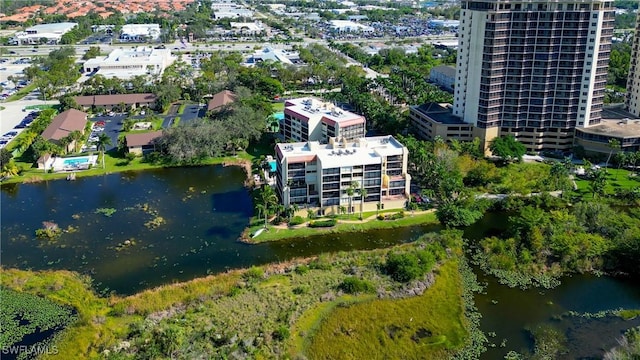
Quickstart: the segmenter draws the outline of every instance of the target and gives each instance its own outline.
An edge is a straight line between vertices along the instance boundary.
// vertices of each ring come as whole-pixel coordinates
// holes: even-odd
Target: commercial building
[[[615,151],[624,151],[635,152],[640,151],[640,116],[635,115],[626,111],[620,106],[611,106],[603,109],[602,116],[602,120],[599,125],[583,128],[576,128],[575,140],[575,144],[583,147],[588,152],[610,153],[612,149],[609,145],[610,139],[616,139],[620,144],[620,149]]]
[[[134,48],[118,49],[113,50],[107,57],[99,57],[88,60],[82,65],[85,72],[103,75],[107,78],[115,77],[121,79],[128,79],[138,75],[149,75],[158,76],[162,74],[166,67],[175,61],[169,49],[156,49],[152,47],[139,46]]]
[[[587,129],[601,123],[614,19],[612,0],[567,0],[550,2],[546,0],[462,0],[459,30],[459,47],[457,59],[453,114],[472,126],[473,136],[481,139],[486,149],[491,139],[504,134],[512,134],[531,151],[554,150],[564,151],[572,148],[575,129]]]
[[[264,31],[264,27],[261,22],[230,22],[230,25],[234,32],[242,34],[253,35],[258,34]]]
[[[434,83],[448,91],[452,92],[455,86],[455,80],[456,70],[453,66],[440,65],[432,68],[430,72],[430,81]]]
[[[122,29],[120,33],[120,39],[123,41],[138,42],[155,41],[159,39],[161,32],[159,24],[127,24],[122,26]]]
[[[280,122],[280,136],[286,141],[317,141],[323,143],[327,143],[331,137],[340,140],[352,141],[365,136],[366,126],[366,119],[362,116],[342,109],[329,102],[313,97],[285,100],[284,117]]]
[[[320,215],[338,214],[342,208],[348,212],[373,211],[377,209],[403,209],[409,197],[411,176],[407,173],[408,149],[390,135],[377,137],[360,138],[350,142],[331,139],[327,145],[316,141],[276,144],[276,191],[282,204],[286,207],[296,203],[300,208],[315,210]],[[354,196],[349,195],[351,188]]]
[[[211,4],[211,7],[213,11],[213,18],[216,19],[229,18],[233,19],[238,18],[253,18],[253,12],[242,5],[232,1],[218,1]]]
[[[298,52],[281,49],[268,47],[256,51],[246,59],[244,65],[249,67],[254,66],[258,63],[266,61],[270,61],[285,64],[292,65],[301,63],[300,57]]]
[[[345,20],[329,20],[330,27],[333,31],[341,33],[350,32],[361,32],[366,33],[373,32],[374,28],[370,26],[364,25],[353,21]]]
[[[77,23],[67,22],[61,22],[63,23],[44,24],[36,25],[25,29],[24,31],[16,32],[10,40],[10,44],[17,45],[38,44],[42,42],[46,39],[46,44],[55,44],[59,43],[62,36],[77,26]]]
[[[636,116],[640,116],[640,12],[638,12],[638,17],[636,23],[636,30],[633,39],[631,61],[629,71],[629,75],[627,83],[627,95],[626,104],[629,111]]]

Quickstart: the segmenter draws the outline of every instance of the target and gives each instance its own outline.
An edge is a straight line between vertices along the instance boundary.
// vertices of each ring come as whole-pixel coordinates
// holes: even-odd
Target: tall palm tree
[[[68,150],[68,146],[71,142],[72,141],[69,136],[67,136],[62,138],[58,141],[60,145],[63,150],[64,154],[67,154]]]
[[[98,151],[100,151],[102,157],[102,161],[103,169],[105,168],[105,154],[106,146],[110,145],[112,144],[111,139],[109,136],[104,133],[100,133],[97,140],[93,143],[96,145]]]
[[[79,151],[77,149],[79,141],[80,140],[82,139],[83,135],[80,131],[76,130],[73,130],[68,136],[74,143],[74,152],[75,152]]]
[[[608,146],[610,148],[610,152],[607,159],[605,167],[607,172],[608,172],[608,165],[611,157],[614,151],[615,150],[619,150],[621,147],[620,141],[615,138],[609,139]]]
[[[348,213],[351,214],[352,212],[352,203],[353,197],[355,193],[356,189],[359,189],[359,184],[355,181],[353,181],[350,185],[345,191],[349,198],[349,206]]]
[[[361,221],[363,218],[363,212],[364,202],[366,197],[368,193],[366,189],[367,188],[362,187],[360,190],[361,199],[360,218]]]
[[[257,200],[256,210],[258,210],[257,204],[261,205],[264,215],[265,219],[265,228],[267,227],[269,210],[272,209],[275,204],[277,204],[277,198],[275,193],[272,187],[268,185],[263,185],[258,195]]]

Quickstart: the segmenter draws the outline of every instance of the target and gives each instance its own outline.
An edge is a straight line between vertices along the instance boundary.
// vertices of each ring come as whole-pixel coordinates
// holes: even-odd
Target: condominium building
[[[636,29],[632,47],[632,53],[627,86],[627,95],[626,104],[629,111],[636,116],[640,116],[640,12],[638,12],[638,17],[636,23]]]
[[[573,145],[574,130],[600,124],[613,30],[614,14],[611,0],[462,0],[459,30],[459,47],[457,59],[453,114],[473,126],[473,136],[481,139],[486,148],[492,139],[502,134],[512,134],[531,151],[550,150],[570,150]]]
[[[317,98],[310,97],[308,98],[302,98],[286,100],[284,111],[284,117],[281,121],[280,128],[280,136],[286,141],[290,140],[303,142],[310,141],[317,141],[321,143],[327,143],[331,137],[340,140],[352,141],[365,136],[366,120],[364,117],[342,109],[330,103]]]
[[[327,145],[316,141],[289,143],[276,144],[276,191],[283,205],[287,207],[295,203],[302,208],[315,210],[319,215],[338,214],[343,207],[347,212],[372,211],[378,209],[401,209],[405,207],[409,194],[411,177],[407,172],[408,150],[392,136],[364,137],[351,142],[345,140],[337,141],[332,137]],[[353,195],[349,195],[351,187]],[[363,192],[365,196],[363,201],[362,196]]]

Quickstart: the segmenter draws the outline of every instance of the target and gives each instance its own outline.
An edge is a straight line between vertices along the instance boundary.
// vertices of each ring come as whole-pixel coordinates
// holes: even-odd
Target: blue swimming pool
[[[276,161],[270,161],[269,163],[270,167],[270,171],[272,172],[276,172],[277,170],[277,166]]]
[[[77,166],[81,164],[89,163],[90,159],[89,157],[77,157],[79,158],[74,158],[64,159],[63,164],[65,166]]]
[[[284,118],[284,113],[282,112],[278,112],[273,114],[274,117],[279,120],[283,120]]]

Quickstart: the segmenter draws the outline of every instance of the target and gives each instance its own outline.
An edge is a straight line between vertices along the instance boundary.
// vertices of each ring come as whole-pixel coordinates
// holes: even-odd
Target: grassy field
[[[427,224],[436,224],[438,222],[434,212],[413,215],[407,211],[404,218],[396,220],[385,220],[385,221],[374,219],[359,223],[339,223],[335,226],[330,228],[312,228],[302,225],[295,228],[281,228],[270,226],[256,238],[246,240],[251,243],[259,243],[279,240],[296,237],[303,237],[321,234],[332,233],[338,233],[359,232],[374,229],[385,229]],[[264,226],[264,222],[256,218],[245,232],[248,236]]]
[[[280,112],[284,111],[284,102],[275,102],[277,103],[272,103],[272,105],[274,112]]]
[[[19,90],[15,93],[7,98],[4,102],[10,102],[20,100],[32,91],[36,89],[36,85],[37,84],[33,83],[26,86]]]
[[[330,254],[325,254],[313,259],[298,259],[285,263],[234,271],[152,289],[127,297],[97,295],[92,289],[90,279],[68,271],[53,271],[35,272],[10,269],[0,269],[1,285],[18,292],[36,294],[56,303],[75,307],[79,319],[63,331],[55,344],[61,352],[47,355],[47,359],[94,358],[107,351],[118,351],[118,358],[228,358],[234,351],[250,358],[282,358],[284,354],[302,352],[312,357],[313,346],[324,345],[325,322],[319,329],[317,341],[312,339],[310,329],[322,318],[331,323],[335,312],[343,311],[345,303],[354,304],[359,314],[369,306],[379,307],[375,314],[389,319],[385,326],[398,322],[404,330],[394,330],[397,334],[414,331],[421,336],[426,336],[421,327],[433,334],[408,350],[437,357],[458,346],[465,335],[463,319],[455,309],[461,308],[461,284],[457,277],[456,259],[447,260],[437,271],[435,284],[420,297],[397,300],[374,300],[375,294],[345,295],[338,287],[346,278],[354,275],[369,282],[379,292],[384,294],[404,289],[408,286],[397,282],[380,270],[388,252],[400,253],[414,251],[432,241],[438,241],[438,237],[425,238],[421,241],[388,249]],[[350,324],[354,332],[369,331],[371,324]],[[311,348],[298,347],[295,340],[306,333],[307,339],[297,343],[310,344]],[[115,350],[126,339],[131,347],[125,350]],[[411,323],[411,329],[405,329],[407,320]]]
[[[632,189],[640,186],[640,176],[631,176],[635,173],[624,169],[618,169],[608,168],[607,183],[605,190],[606,194],[613,194],[619,190],[628,189]],[[589,189],[589,185],[590,181],[584,179],[576,178],[575,181],[578,188],[578,193],[589,199],[593,197],[593,195]]]
[[[420,296],[397,300],[387,299],[375,299],[336,307],[321,324],[305,352],[310,359],[383,359],[414,358],[429,359],[446,359],[451,357],[450,350],[458,348],[464,343],[466,332],[464,322],[464,311],[461,301],[461,281],[455,261],[450,261],[439,269],[435,284]]]

